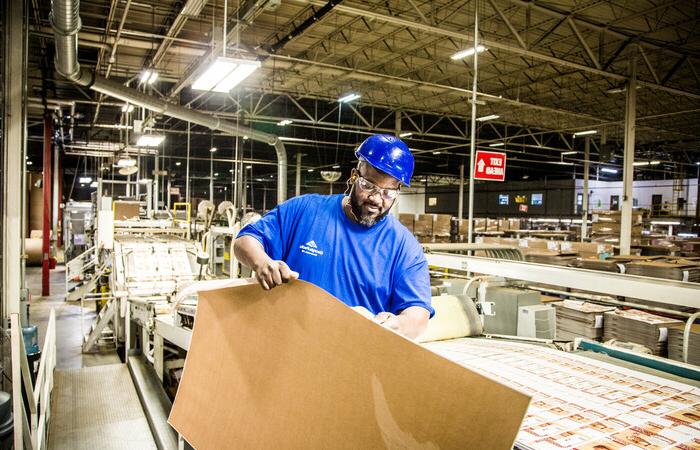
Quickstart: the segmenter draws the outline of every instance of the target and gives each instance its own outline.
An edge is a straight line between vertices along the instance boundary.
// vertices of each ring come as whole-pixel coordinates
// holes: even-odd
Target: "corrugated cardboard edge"
[[[168,422],[198,449],[218,448],[242,444],[253,449],[255,441],[267,445],[276,440],[269,433],[290,433],[292,442],[306,448],[319,448],[328,444],[324,439],[342,436],[343,440],[334,443],[336,448],[350,448],[377,442],[378,434],[387,448],[426,447],[422,444],[449,442],[443,448],[500,449],[511,448],[529,404],[528,396],[461,366],[360,316],[319,288],[303,282],[296,282],[265,293],[256,284],[201,293],[191,346],[184,370],[183,379]],[[286,411],[288,404],[283,401],[279,413],[288,416],[265,415],[255,409],[270,403],[265,394],[279,388],[274,378],[279,374],[295,376],[297,370],[307,370],[319,361],[303,360],[314,355],[297,354],[301,369],[280,360],[279,354],[299,353],[299,345],[319,331],[329,334],[328,348],[320,347],[325,353],[340,350],[347,352],[347,358],[332,358],[320,365],[331,365],[328,373],[338,373],[338,368],[347,369],[348,359],[357,365],[363,362],[371,369],[374,404],[359,410],[368,413],[375,412],[375,421],[370,416],[358,431],[345,435],[331,418],[324,426],[328,436],[311,434],[307,443],[299,435],[299,427],[309,426],[303,411]],[[218,352],[212,343],[201,340],[217,335],[223,339],[238,332],[243,340],[254,337],[253,341],[261,346],[256,356],[275,359],[269,364],[271,380],[264,380],[256,374],[256,364],[232,364],[228,352],[218,362],[212,354]],[[260,319],[256,312],[246,317],[252,307],[273,315],[270,320],[289,325],[289,331],[280,326],[264,330],[258,330],[258,324],[244,331],[245,323],[240,328],[222,333],[214,328],[236,320],[236,316],[227,314],[238,309],[247,321]],[[452,416],[436,417],[447,411],[435,410],[429,415],[431,436],[426,435],[421,422],[408,431],[401,428],[405,423],[435,407],[436,403],[446,407]],[[234,383],[233,389],[241,389],[241,383],[260,398],[258,403],[239,397],[236,406],[226,397],[231,391],[218,383]],[[305,392],[312,402],[343,392],[346,387],[342,384],[320,394],[312,389]],[[392,383],[405,383],[415,391],[398,396],[392,390]],[[349,396],[352,402],[363,402],[368,395],[363,388]],[[221,414],[229,414],[227,427],[212,429]],[[326,416],[342,416],[345,410],[334,409],[319,415],[318,420],[327,420]],[[242,426],[248,436],[226,436],[226,432]],[[401,380],[406,367],[422,378]],[[348,345],[343,336],[361,337],[364,341]],[[376,387],[382,392],[384,403],[378,407]],[[271,338],[280,349],[264,349]],[[215,367],[220,362],[217,369],[203,375],[207,365]],[[285,347],[286,339],[276,339],[276,334],[293,342]],[[447,380],[453,385],[434,387]],[[360,367],[356,372],[366,375],[366,368]],[[339,427],[360,425],[350,421]],[[251,421],[250,415],[258,415],[260,419]],[[348,378],[347,383],[363,384]],[[284,448],[296,447],[288,441]],[[465,409],[473,409],[470,416]],[[319,372],[309,372],[312,377]]]

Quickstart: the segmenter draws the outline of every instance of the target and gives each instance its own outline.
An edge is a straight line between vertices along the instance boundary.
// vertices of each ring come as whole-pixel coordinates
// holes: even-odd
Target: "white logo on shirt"
[[[303,254],[304,253],[313,256],[323,256],[324,252],[323,250],[319,250],[317,245],[313,239],[305,244],[299,246]]]

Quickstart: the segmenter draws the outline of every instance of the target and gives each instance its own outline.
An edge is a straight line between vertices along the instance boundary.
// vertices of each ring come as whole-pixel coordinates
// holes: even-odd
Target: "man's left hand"
[[[411,306],[401,311],[399,316],[388,312],[381,312],[374,316],[373,320],[379,324],[410,339],[415,339],[426,330],[430,316],[429,311],[422,307],[416,306]]]

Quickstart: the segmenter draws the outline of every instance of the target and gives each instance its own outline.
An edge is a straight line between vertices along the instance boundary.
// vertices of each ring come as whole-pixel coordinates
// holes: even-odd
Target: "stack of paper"
[[[615,310],[614,307],[606,306],[585,302],[569,300],[562,301],[564,302],[553,303],[556,309],[556,339],[572,340],[577,337],[582,337],[594,340],[600,340],[603,335],[603,313]]]
[[[685,324],[669,327],[668,334],[668,358],[678,361],[683,361],[683,336]],[[688,358],[687,363],[688,363],[700,366],[700,325],[693,324],[691,328],[688,341]]]
[[[527,252],[525,256],[527,262],[530,262],[543,264],[567,266],[576,258],[577,254],[568,252],[559,252],[555,251],[551,252],[543,251],[534,251],[530,252]]]
[[[577,258],[569,264],[572,267],[610,272],[620,273],[623,268],[621,263],[619,263],[609,260],[602,260],[596,257],[591,257],[587,258]]]
[[[681,321],[652,314],[639,310],[631,309],[629,310],[619,310],[604,313],[604,340],[607,341],[613,339],[624,342],[631,342],[642,345],[650,349],[654,355],[665,356],[667,348],[668,328],[670,326],[681,324]]]
[[[665,260],[660,260],[644,262],[631,262],[625,265],[628,274],[645,276],[673,280],[693,282],[700,282],[700,264],[694,261],[679,259],[667,259]]]

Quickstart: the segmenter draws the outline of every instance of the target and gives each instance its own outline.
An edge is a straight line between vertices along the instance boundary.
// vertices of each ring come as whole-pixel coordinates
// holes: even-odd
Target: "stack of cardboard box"
[[[598,242],[608,242],[619,241],[621,226],[621,211],[597,210],[592,212],[592,221],[591,238]],[[641,245],[642,217],[642,213],[633,211],[632,214],[632,224],[631,241],[632,245]]]

